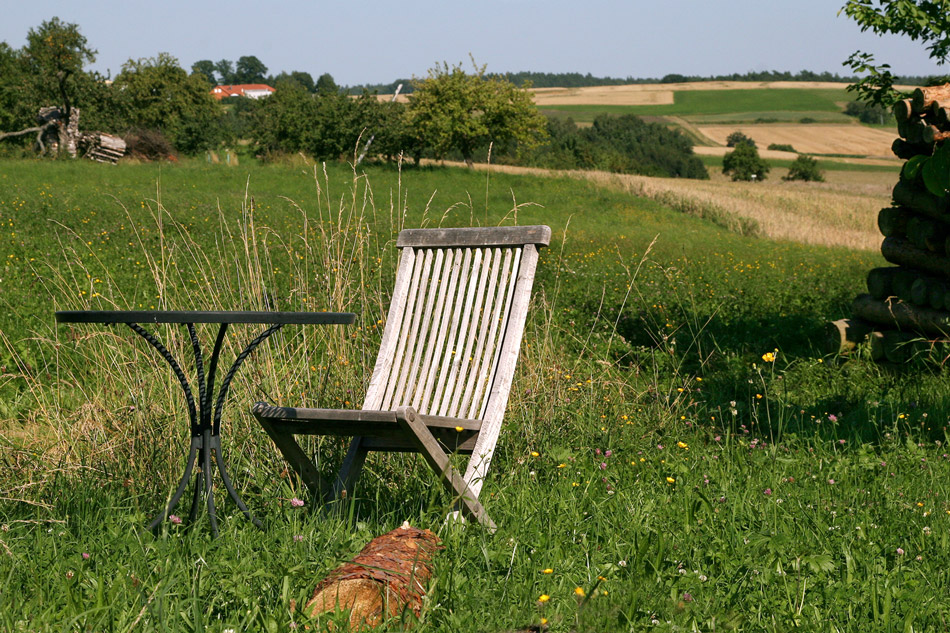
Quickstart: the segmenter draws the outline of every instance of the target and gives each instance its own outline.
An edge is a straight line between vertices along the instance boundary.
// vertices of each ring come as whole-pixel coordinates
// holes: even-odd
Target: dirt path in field
[[[684,212],[702,215],[709,212],[753,221],[757,224],[763,236],[771,239],[872,251],[879,250],[882,238],[876,224],[878,211],[889,204],[896,175],[867,172],[828,172],[824,183],[785,182],[780,179],[786,170],[774,168],[767,181],[756,183],[732,182],[710,169],[711,180],[705,181],[685,179],[662,178],[573,170],[563,171],[524,167],[477,164],[474,169],[503,173],[551,177],[565,177],[587,180],[608,188],[652,199]],[[433,161],[429,164],[443,164],[465,168],[464,163],[437,163]]]

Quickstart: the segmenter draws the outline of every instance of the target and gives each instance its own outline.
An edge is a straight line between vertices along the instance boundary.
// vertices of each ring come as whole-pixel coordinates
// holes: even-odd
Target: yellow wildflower
[[[667,483],[670,484],[674,484],[676,479],[671,476],[667,476],[666,479]]]
[[[766,353],[762,355],[762,360],[765,362],[769,363],[774,362],[775,358],[775,354],[771,352]]]
[[[584,589],[580,587],[575,587],[574,592],[577,596],[582,597],[586,596]]]
[[[538,602],[544,603],[550,600],[550,596],[547,594],[541,594],[538,599]]]
[[[551,574],[553,573],[553,569],[551,568],[547,568],[541,571],[544,574]]]

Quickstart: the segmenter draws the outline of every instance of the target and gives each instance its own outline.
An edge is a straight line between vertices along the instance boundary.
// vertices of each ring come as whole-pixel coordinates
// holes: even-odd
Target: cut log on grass
[[[868,322],[892,329],[898,328],[903,331],[918,333],[930,336],[946,337],[950,332],[950,312],[917,306],[901,300],[895,299],[877,300],[866,294],[857,296],[852,305],[852,314],[856,317]]]
[[[938,86],[920,87],[915,89],[912,94],[912,110],[916,113],[921,113],[930,107],[934,101],[950,100],[950,83]]]
[[[864,341],[873,329],[872,325],[859,319],[842,319],[829,323],[826,327],[828,345],[827,349],[831,353],[845,354],[850,352],[859,344]]]
[[[374,539],[367,544],[355,559],[339,567],[318,584],[305,609],[310,616],[341,610],[350,610],[349,624],[352,629],[368,626],[373,627],[408,610],[416,616],[420,615],[426,584],[432,574],[431,559],[440,547],[438,537],[430,531],[413,528],[406,523],[401,527]]]
[[[944,278],[950,279],[950,258],[936,253],[915,247],[907,239],[896,237],[888,237],[883,240],[881,247],[881,253],[888,262],[904,267],[914,269]]]

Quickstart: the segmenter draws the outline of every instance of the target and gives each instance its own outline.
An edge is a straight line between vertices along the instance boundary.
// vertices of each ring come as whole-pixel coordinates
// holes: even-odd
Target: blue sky
[[[535,71],[592,73],[597,76],[660,77],[669,73],[702,76],[759,70],[807,70],[847,73],[841,62],[857,49],[874,53],[879,61],[890,63],[895,73],[921,75],[950,71],[931,63],[923,46],[908,39],[863,33],[844,16],[836,15],[844,1],[812,0],[634,0],[482,0],[471,2],[424,0],[333,2],[295,0],[163,1],[118,0],[17,2],[3,0],[0,39],[17,48],[22,47],[29,29],[54,16],[77,24],[98,55],[94,69],[115,75],[128,58],[152,57],[161,51],[173,54],[186,69],[199,59],[236,59],[243,55],[256,55],[272,72],[302,70],[316,76],[329,71],[339,84],[384,83],[401,77],[422,76],[437,62],[468,63],[470,53],[491,72]]]

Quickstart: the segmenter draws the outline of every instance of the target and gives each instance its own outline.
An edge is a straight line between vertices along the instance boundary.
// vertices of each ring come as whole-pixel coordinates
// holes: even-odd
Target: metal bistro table
[[[355,319],[354,313],[309,312],[222,311],[57,311],[55,316],[58,323],[82,323],[125,324],[147,341],[168,363],[181,385],[187,403],[191,430],[190,446],[186,463],[178,487],[165,508],[148,525],[152,530],[163,520],[169,517],[183,495],[196,464],[204,477],[204,491],[213,534],[217,536],[218,530],[212,488],[212,459],[228,492],[248,520],[261,527],[261,522],[253,517],[232,484],[221,454],[220,424],[223,406],[234,376],[247,357],[264,341],[287,324],[351,324]],[[198,401],[197,405],[190,385],[180,365],[158,338],[141,326],[141,324],[182,324],[187,326],[194,354],[198,385]],[[212,400],[219,357],[228,327],[232,324],[267,324],[267,328],[249,342],[233,363],[223,380],[213,405]],[[195,327],[199,323],[220,324],[206,375],[202,350]],[[196,481],[189,520],[194,521],[201,503],[200,481]]]

